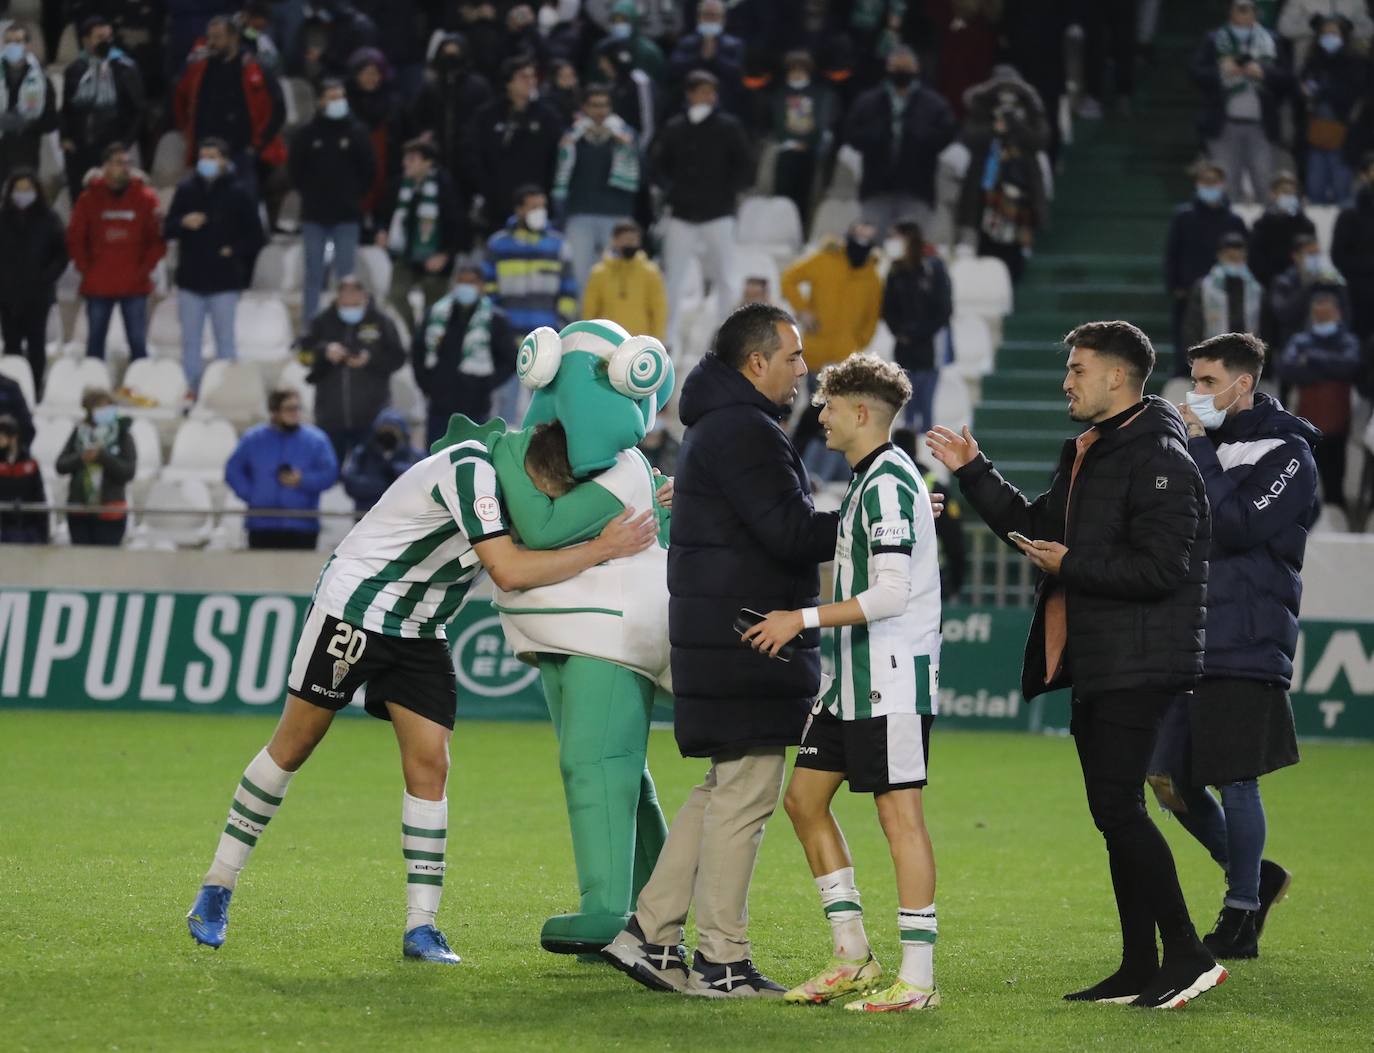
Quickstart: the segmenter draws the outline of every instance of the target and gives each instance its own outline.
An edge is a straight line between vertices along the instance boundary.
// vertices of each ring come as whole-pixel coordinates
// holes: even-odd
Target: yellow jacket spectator
[[[607,319],[617,323],[635,335],[649,335],[664,340],[667,326],[667,303],[664,280],[659,268],[641,249],[642,234],[639,225],[630,219],[615,225],[611,243],[603,259],[592,268],[584,293],[582,317]]]
[[[831,239],[786,269],[781,276],[782,293],[793,308],[803,328],[806,363],[813,373],[828,364],[842,360],[852,353],[864,349],[873,338],[881,314],[882,288],[872,247],[875,231],[869,224],[856,223],[849,231],[845,240]]]

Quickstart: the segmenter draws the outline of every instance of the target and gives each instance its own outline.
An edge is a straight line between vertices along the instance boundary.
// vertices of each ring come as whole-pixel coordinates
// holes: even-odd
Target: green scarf
[[[490,325],[494,308],[490,297],[482,296],[474,307],[462,344],[462,352],[458,372],[467,376],[489,377],[495,372],[491,349]],[[424,365],[427,370],[433,370],[437,365],[439,348],[444,338],[457,301],[451,291],[434,304],[425,325],[424,338],[426,352]]]
[[[395,258],[421,263],[440,251],[440,215],[439,190],[437,181],[431,174],[418,182],[407,179],[402,182],[388,233],[388,249]]]
[[[117,417],[111,424],[99,425],[83,420],[77,424],[76,435],[79,449],[84,450],[94,446],[117,453],[120,434],[120,423]],[[85,478],[84,495],[86,504],[95,505],[100,503],[100,491],[103,478],[103,468],[98,460],[88,463],[83,463],[80,470]]]
[[[627,143],[617,140],[614,144],[608,186],[632,194],[637,192],[640,180],[640,166],[638,150],[634,142],[633,130],[617,115],[611,114],[603,124],[608,133],[629,135],[631,142]],[[566,199],[576,159],[577,145],[596,125],[588,118],[582,116],[560,142],[552,196],[557,202]]]

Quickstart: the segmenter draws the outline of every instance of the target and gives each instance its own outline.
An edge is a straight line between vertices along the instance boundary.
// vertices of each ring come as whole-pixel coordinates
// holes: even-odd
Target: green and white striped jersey
[[[841,602],[864,592],[874,584],[873,558],[887,553],[904,555],[910,559],[908,599],[902,613],[863,624],[826,630],[825,648],[834,676],[822,702],[835,715],[847,721],[899,713],[937,713],[941,615],[938,551],[928,491],[918,469],[905,453],[888,444],[858,464],[841,506],[833,579],[833,602]]]
[[[387,636],[445,639],[445,625],[457,614],[483,567],[472,545],[507,533],[499,486],[486,446],[470,439],[419,461],[398,478],[337,546],[321,573],[314,592],[313,604],[336,618]]]

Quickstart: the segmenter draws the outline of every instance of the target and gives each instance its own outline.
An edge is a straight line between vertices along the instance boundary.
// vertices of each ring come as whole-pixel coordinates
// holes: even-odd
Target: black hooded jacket
[[[778,421],[782,413],[740,373],[709,353],[684,381],[679,412],[687,430],[678,456],[668,563],[671,657],[675,698],[675,733],[683,756],[710,757],[756,747],[798,744],[810,706],[820,690],[819,631],[807,630],[798,638],[790,663],[767,658],[742,643],[732,626],[742,606],[761,612],[815,606],[819,601],[818,564],[834,557],[838,516],[814,510],[808,473]]]
[[[1033,539],[1059,542],[1067,547],[1059,575],[1041,580],[1023,666],[1022,691],[1027,700],[1047,691],[1072,686],[1077,695],[1089,697],[1124,691],[1174,693],[1190,690],[1202,672],[1211,515],[1202,478],[1188,451],[1186,430],[1177,411],[1163,399],[1148,395],[1141,405],[1100,426],[1101,437],[1087,449],[1075,479],[1076,439],[1066,440],[1049,491],[1032,501],[1006,481],[982,454],[956,473],[964,496],[996,533],[1019,532]],[[1068,639],[1063,664],[1057,676],[1046,676],[1046,603],[1054,586],[1064,589]]]

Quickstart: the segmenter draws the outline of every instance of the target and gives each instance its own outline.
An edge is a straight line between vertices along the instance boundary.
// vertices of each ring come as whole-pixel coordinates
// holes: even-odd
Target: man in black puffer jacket
[[[1071,418],[1092,426],[1066,443],[1049,491],[1032,501],[995,471],[965,427],[962,436],[942,427],[929,432],[929,446],[956,475],[965,497],[999,535],[1024,535],[1013,543],[1046,575],[1040,585],[1022,672],[1022,690],[1027,699],[1056,688],[1073,687],[1073,731],[1092,815],[1105,840],[1122,928],[1122,967],[1095,986],[1066,996],[1069,1000],[1124,1001],[1151,1007],[1178,1007],[1224,980],[1226,974],[1196,936],[1180,887],[1168,845],[1145,811],[1143,785],[1161,719],[1175,697],[1192,689],[1202,671],[1210,519],[1204,483],[1187,449],[1186,430],[1175,408],[1141,392],[1156,359],[1149,339],[1131,323],[1116,321],[1081,325],[1063,339],[1070,350],[1064,387]],[[1165,956],[1160,966],[1154,936],[1156,925],[1162,936]]]
[[[807,470],[780,425],[806,372],[798,328],[789,314],[766,303],[737,308],[717,333],[714,350],[686,377],[678,409],[687,429],[678,457],[668,571],[676,739],[683,756],[711,758],[711,770],[679,811],[652,877],[638,896],[635,918],[604,952],[610,962],[647,987],[707,995],[780,997],[784,990],[753,968],[747,933],[747,894],[765,823],[776,807],[783,779],[786,746],[797,744],[820,685],[819,631],[807,630],[795,641],[790,663],[767,658],[743,643],[733,625],[742,606],[759,612],[810,607],[819,602],[818,564],[834,557],[838,516],[813,509]],[[695,899],[699,945],[690,975],[678,949],[689,907]]]
[[[1255,391],[1265,359],[1265,345],[1249,333],[1220,334],[1188,350],[1195,386],[1181,410],[1189,434],[1189,447],[1206,484],[1213,519],[1204,677],[1191,697],[1178,699],[1166,717],[1150,768],[1150,780],[1160,799],[1224,869],[1228,886],[1217,924],[1203,941],[1217,958],[1254,958],[1269,909],[1282,895],[1291,877],[1281,865],[1262,858],[1267,831],[1258,778],[1299,760],[1288,690],[1293,676],[1306,540],[1320,511],[1313,449],[1321,434],[1310,422],[1287,412],[1272,397]],[[1217,785],[1221,803],[1207,790]]]

